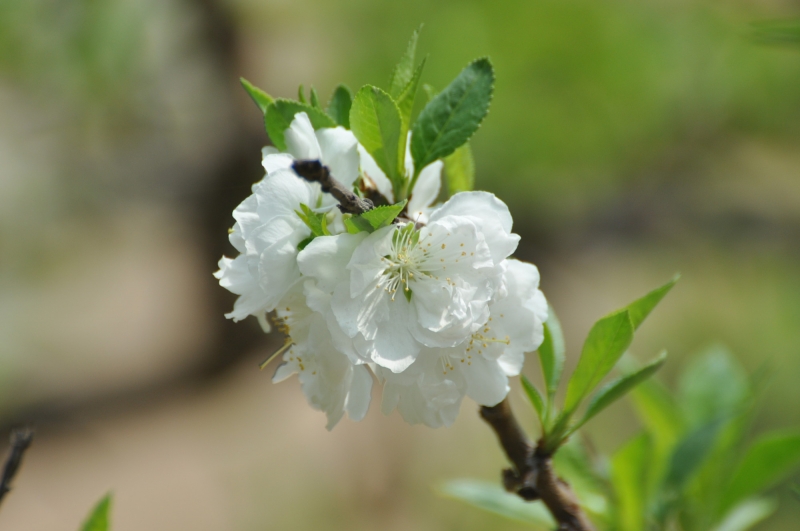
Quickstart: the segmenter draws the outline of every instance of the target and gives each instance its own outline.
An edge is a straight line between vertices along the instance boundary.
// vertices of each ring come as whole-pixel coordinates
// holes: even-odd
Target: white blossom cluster
[[[253,186],[251,195],[234,210],[230,241],[240,254],[234,259],[223,257],[215,274],[222,286],[239,296],[229,317],[236,321],[255,315],[268,332],[268,319],[288,338],[273,381],[278,382],[296,373],[310,405],[327,413],[329,430],[346,414],[355,421],[364,418],[370,402],[374,377],[383,385],[382,410],[387,414],[396,408],[406,421],[435,427],[452,425],[465,395],[482,405],[497,405],[509,392],[508,377],[520,374],[526,352],[535,351],[543,340],[543,324],[548,312],[536,266],[510,258],[520,238],[512,232],[512,219],[505,204],[487,192],[461,192],[440,205],[433,205],[440,191],[442,162],[434,162],[420,172],[403,217],[373,232],[348,233],[335,199],[292,171],[293,160],[319,159],[348,190],[360,182],[373,187],[393,203],[390,182],[351,132],[341,127],[314,130],[306,113],[298,113],[285,133],[286,154],[269,147],[263,149],[264,178]],[[325,213],[326,234],[314,236],[302,212]],[[412,172],[409,156],[405,166]]]

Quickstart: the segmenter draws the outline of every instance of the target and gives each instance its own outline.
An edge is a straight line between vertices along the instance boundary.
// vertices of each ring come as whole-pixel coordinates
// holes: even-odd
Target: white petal
[[[336,285],[348,279],[349,273],[346,268],[357,245],[368,235],[364,232],[357,234],[344,233],[336,236],[325,236],[317,237],[298,254],[298,265],[301,272],[305,275],[316,279],[318,289],[332,294]]]
[[[357,149],[357,141],[353,133],[341,127],[326,128],[316,131],[316,135],[321,152],[321,162],[330,169],[333,176],[349,189],[353,184],[358,176],[359,162],[359,155]]]
[[[480,405],[493,406],[497,404],[505,398],[509,391],[508,379],[498,364],[494,361],[487,360],[481,356],[473,356],[471,360],[471,364],[463,368],[463,373],[467,383],[467,394]]]
[[[435,161],[424,168],[420,173],[417,179],[408,204],[408,211],[411,219],[416,220],[415,215],[424,211],[436,200],[439,194],[441,186],[441,172],[443,165],[443,161]]]
[[[285,139],[287,150],[294,158],[299,160],[308,159],[321,159],[322,154],[312,125],[308,116],[304,111],[296,114],[290,126],[285,132]]]
[[[274,153],[270,154],[266,154],[262,159],[262,164],[268,176],[269,175],[276,171],[284,169],[290,169],[294,159],[292,156],[286,153]]]
[[[287,170],[278,170],[254,186],[254,192],[257,202],[258,217],[261,223],[269,223],[273,218],[281,216],[297,218],[296,211],[300,209],[300,204],[305,204],[313,208],[316,202],[310,185],[300,178],[294,172]]]
[[[345,409],[349,417],[356,421],[362,420],[365,416],[368,410],[371,399],[371,393],[373,381],[368,368],[364,365],[361,365],[353,367],[352,382],[345,403]]]
[[[360,157],[360,162],[362,171],[367,177],[373,181],[379,191],[390,203],[394,203],[394,197],[391,182],[377,164],[371,155],[359,143],[357,147]]]

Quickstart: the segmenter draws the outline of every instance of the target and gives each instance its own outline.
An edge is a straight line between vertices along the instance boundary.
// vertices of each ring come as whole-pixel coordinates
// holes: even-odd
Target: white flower
[[[366,365],[357,365],[334,347],[328,328],[322,315],[310,309],[305,303],[302,285],[296,285],[281,302],[276,312],[279,329],[288,336],[287,345],[288,349],[283,356],[283,362],[278,368],[273,378],[275,384],[296,373],[307,400],[311,406],[326,413],[328,420],[327,429],[332,429],[346,412],[350,418],[357,421],[362,420],[368,409],[371,397],[372,377]]]
[[[441,173],[443,166],[443,162],[438,160],[431,163],[421,170],[410,196],[407,208],[407,217],[415,222],[427,223],[433,204],[439,195],[441,184]],[[359,143],[358,150],[361,160],[361,167],[364,174],[375,186],[380,193],[391,203],[395,202],[391,183],[383,171],[377,164],[372,156]],[[414,163],[410,152],[411,136],[409,131],[406,145],[405,160],[406,176],[410,179],[414,172]]]
[[[543,341],[543,323],[547,317],[547,304],[542,292],[538,289],[539,275],[535,266],[515,260],[507,260],[504,279],[508,289],[505,294],[490,302],[490,316],[485,325],[459,346],[451,348],[423,349],[415,362],[402,373],[396,374],[378,367],[378,376],[385,382],[382,409],[387,414],[396,408],[408,423],[423,423],[431,427],[448,426],[455,420],[462,398],[467,395],[481,405],[492,406],[504,399],[509,390],[508,377],[518,375],[524,360],[524,353],[534,351]]]
[[[273,310],[288,291],[301,277],[296,261],[299,243],[310,236],[310,230],[296,213],[302,204],[317,209],[329,209],[336,203],[333,198],[321,192],[318,183],[310,183],[298,177],[290,168],[293,158],[319,158],[339,180],[352,184],[358,174],[358,156],[355,137],[349,132],[340,127],[315,131],[305,113],[298,113],[284,135],[290,153],[278,153],[272,148],[265,148],[263,163],[267,176],[253,186],[253,194],[244,200],[234,211],[235,224],[230,235],[230,242],[241,254],[233,260],[223,257],[215,274],[222,286],[240,296],[231,312],[225,315],[237,321],[254,314],[264,323],[264,313]],[[337,227],[334,219],[331,227]]]

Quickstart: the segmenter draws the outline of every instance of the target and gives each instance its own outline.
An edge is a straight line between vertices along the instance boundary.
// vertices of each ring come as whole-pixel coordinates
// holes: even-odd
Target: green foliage
[[[402,129],[401,133],[404,139],[406,137],[410,126],[411,117],[414,106],[416,95],[418,91],[420,77],[425,66],[426,60],[424,59],[415,70],[410,80],[406,86],[397,97],[397,104],[400,114],[402,122]]]
[[[80,531],[108,531],[110,528],[109,517],[109,513],[112,497],[110,493],[104,496],[97,504],[92,511],[83,525]]]
[[[332,95],[328,105],[327,112],[337,124],[349,129],[350,127],[350,112],[352,104],[352,93],[347,86],[342,84],[337,86]]]
[[[390,225],[404,209],[407,203],[407,199],[393,205],[380,206],[359,215],[345,218],[345,225],[349,233],[367,232],[371,232]],[[413,225],[409,224],[407,230],[413,230]]]
[[[393,72],[390,82],[389,94],[394,98],[398,98],[412,80],[415,71],[414,64],[417,44],[422,25],[418,29],[413,32],[405,52],[396,66]]]
[[[262,112],[264,114],[266,114],[267,108],[275,101],[272,97],[264,91],[252,85],[249,81],[242,77],[239,81],[247,92]]]
[[[655,307],[674,286],[681,276],[676,274],[671,280],[662,286],[652,291],[643,297],[632,303],[627,307],[634,329],[638,329],[641,324]]]
[[[350,122],[353,133],[365,149],[369,152],[392,183],[393,190],[396,198],[401,198],[405,187],[404,153],[405,149],[405,139],[402,135],[402,121],[398,107],[389,94],[376,87],[368,85],[358,91],[354,99],[350,113]]]
[[[314,87],[312,86],[310,90],[310,103],[312,107],[322,110],[322,107],[319,98],[318,94]]]
[[[447,188],[447,195],[451,196],[458,192],[469,191],[474,188],[475,176],[475,165],[471,147],[468,141],[456,150],[450,155],[444,158],[444,177]]]
[[[547,392],[548,402],[552,404],[560,382],[566,357],[565,354],[565,343],[562,330],[558,319],[553,308],[550,307],[547,321],[544,324],[544,338],[542,343],[539,348],[539,356]]]
[[[276,99],[272,104],[268,106],[265,116],[265,124],[267,132],[274,145],[282,151],[286,150],[285,136],[285,131],[291,124],[296,114],[300,112],[305,112],[308,116],[313,127],[317,129],[337,126],[332,118],[320,110],[303,103],[295,101],[283,99]]]
[[[298,249],[302,250],[315,238],[319,236],[331,235],[327,227],[327,217],[325,213],[316,213],[311,208],[304,204],[300,204],[301,210],[295,212],[298,216],[308,227],[311,231],[311,235],[303,240],[298,245]]]
[[[432,162],[449,155],[468,140],[477,129],[488,112],[493,92],[494,75],[493,68],[489,60],[485,58],[475,61],[466,67],[442,92],[437,95],[423,108],[412,129],[411,152],[416,173],[411,184],[412,189],[416,177],[423,168]]]
[[[479,508],[513,520],[529,524],[531,528],[543,531],[553,529],[553,519],[543,505],[539,503],[528,503],[516,496],[504,491],[498,484],[469,480],[456,480],[445,483],[438,489],[440,494],[446,497],[462,501]]]
[[[644,529],[648,484],[647,476],[650,469],[650,463],[652,451],[652,442],[650,436],[646,433],[642,433],[625,444],[613,455],[611,463],[611,479],[616,488],[615,518],[619,527],[619,531],[640,531]]]
[[[522,385],[525,393],[535,410],[543,428],[545,427],[547,418],[546,415],[546,406],[543,397],[533,384],[523,375],[521,378]]]

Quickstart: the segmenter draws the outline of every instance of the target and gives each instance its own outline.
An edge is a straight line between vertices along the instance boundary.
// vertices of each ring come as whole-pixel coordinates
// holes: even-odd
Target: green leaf
[[[312,86],[310,90],[310,103],[312,107],[322,110],[322,106],[321,106],[318,94],[314,87]]]
[[[429,102],[438,95],[438,92],[432,85],[428,84],[423,84],[423,90],[426,95],[428,103]]]
[[[777,508],[777,504],[773,499],[750,499],[743,502],[732,509],[725,517],[719,525],[715,527],[712,531],[745,531],[769,517]]]
[[[648,474],[652,452],[652,441],[647,433],[643,433],[628,442],[615,453],[612,459],[611,470],[611,478],[616,498],[616,510],[617,530],[622,531],[642,531],[645,527],[645,511],[648,504]]]
[[[611,371],[619,359],[629,346],[633,338],[634,327],[627,309],[623,309],[601,319],[592,327],[584,344],[580,359],[568,385],[564,408],[564,414],[568,416],[575,411],[585,396],[602,381],[605,376]]]
[[[240,79],[240,83],[263,113],[266,113],[267,109],[274,101],[272,97],[264,91],[252,85],[249,81],[242,77]]]
[[[391,77],[389,93],[393,98],[397,98],[407,86],[414,76],[414,62],[419,34],[422,28],[421,24],[418,29],[413,32],[405,52],[396,66]]]
[[[305,91],[304,86],[302,83],[298,88],[298,100],[299,102],[304,104],[308,104],[308,102],[305,96]]]
[[[300,241],[297,246],[299,252],[300,251],[301,251],[307,247],[316,237],[315,235],[312,235]],[[270,360],[272,359],[271,357]]]
[[[360,217],[368,221],[373,231],[390,225],[404,209],[407,203],[407,199],[395,204],[376,207],[360,215]]]
[[[265,123],[268,134],[274,145],[282,151],[286,151],[286,145],[284,135],[286,130],[291,124],[296,114],[304,111],[308,116],[314,129],[331,127],[335,127],[336,123],[326,114],[320,110],[305,104],[290,100],[282,99],[277,99],[268,107],[265,117]]]
[[[327,217],[325,213],[316,213],[307,205],[300,203],[301,211],[294,211],[304,222],[312,232],[312,236],[323,236],[331,234],[327,228]]]
[[[544,400],[539,392],[533,384],[523,375],[521,379],[524,391],[534,408],[543,427],[545,424],[545,405]]]
[[[439,494],[449,498],[459,500],[473,506],[504,517],[531,525],[536,529],[543,531],[553,529],[554,523],[552,518],[547,510],[541,502],[526,502],[517,496],[504,491],[499,485],[473,480],[456,480],[445,483],[438,490]]]
[[[664,285],[652,291],[643,297],[632,303],[627,308],[629,311],[631,320],[636,330],[654,308],[672,288],[676,284],[680,277],[677,273],[671,280]]]
[[[396,198],[402,197],[405,189],[404,160],[405,140],[402,136],[402,121],[397,106],[390,96],[379,88],[367,85],[357,92],[350,113],[351,130],[365,149],[370,153],[392,183],[394,193]]]
[[[576,425],[571,428],[570,432],[573,432],[589,420],[611,404],[622,397],[633,388],[653,375],[663,365],[666,360],[666,352],[662,352],[659,356],[637,371],[623,376],[609,383],[598,391],[592,398],[582,418]]]
[[[670,458],[669,466],[664,481],[664,490],[670,493],[678,493],[699,469],[703,462],[715,443],[720,430],[724,423],[724,419],[718,419],[693,430],[686,435],[675,447]]]
[[[680,376],[678,388],[678,403],[682,406],[683,414],[689,425],[698,426],[721,416],[732,416],[739,412],[751,396],[750,386],[746,372],[737,362],[731,353],[723,345],[713,345],[694,358]]]
[[[425,58],[415,70],[412,77],[408,83],[398,96],[396,101],[402,122],[402,129],[401,133],[403,138],[406,138],[410,125],[411,117],[422,71],[426,63],[426,59]]]
[[[473,156],[469,141],[456,150],[450,155],[444,158],[445,181],[447,186],[447,191],[449,197],[456,193],[466,191],[470,191],[474,188],[475,174],[475,168]]]
[[[338,85],[334,91],[329,102],[327,112],[337,124],[349,129],[350,127],[350,111],[352,104],[352,93],[348,87],[344,85]]]
[[[582,438],[574,436],[564,443],[553,456],[553,463],[556,473],[569,484],[576,495],[580,504],[584,509],[603,520],[607,520],[610,506],[607,496],[607,483],[604,472],[601,473],[593,463]]]
[[[539,348],[539,355],[549,403],[552,403],[558,388],[563,370],[565,361],[565,343],[560,323],[552,307],[548,308],[548,318],[544,325],[544,339]]]
[[[346,229],[348,233],[353,234],[357,234],[361,232],[374,232],[370,222],[360,216],[344,217],[343,219],[344,223]]]
[[[732,481],[725,491],[722,503],[723,510],[728,509],[744,499],[771,487],[794,472],[800,465],[800,432],[773,432],[760,437],[747,451],[733,476]]]
[[[435,160],[446,157],[469,140],[487,114],[493,91],[494,73],[489,59],[484,58],[475,61],[469,65],[439,94],[424,107],[414,124],[411,141],[411,152],[415,169],[415,177],[412,181],[412,188],[416,177],[423,168]]]
[[[104,496],[96,505],[83,525],[81,529],[83,531],[106,531],[110,528],[109,517],[109,511],[111,503],[111,494],[109,493]]]

